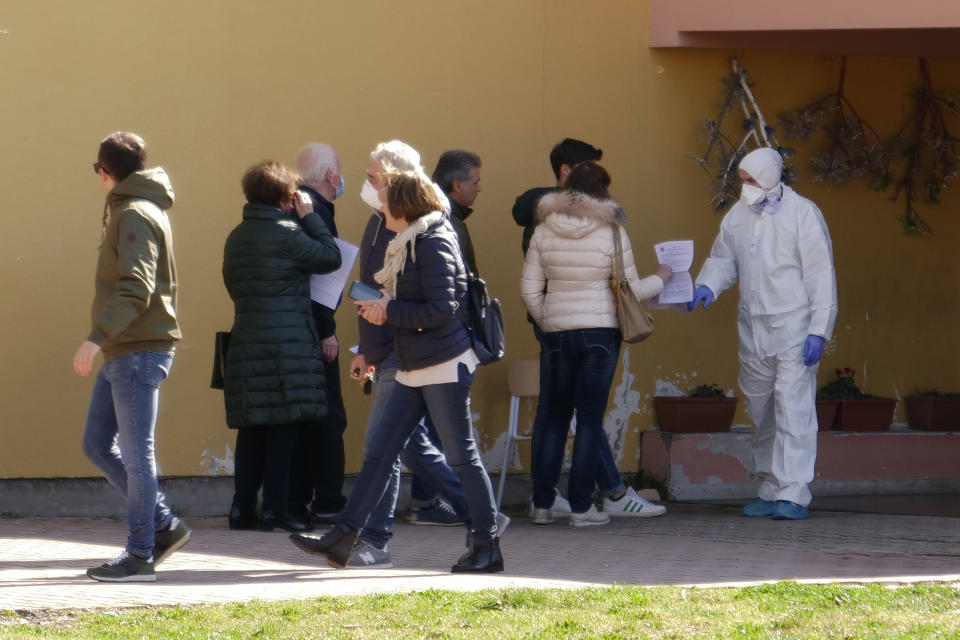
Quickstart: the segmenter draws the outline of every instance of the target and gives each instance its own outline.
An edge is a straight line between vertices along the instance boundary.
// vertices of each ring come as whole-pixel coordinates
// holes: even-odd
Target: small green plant
[[[856,386],[854,379],[855,372],[852,368],[835,369],[837,378],[823,386],[818,392],[817,397],[823,399],[856,399],[874,397],[864,393]]]
[[[714,384],[706,384],[693,387],[688,393],[688,397],[695,398],[722,398],[726,396],[722,388]]]
[[[913,395],[920,397],[925,397],[947,399],[960,399],[960,393],[956,392],[940,392],[935,389],[924,390],[916,389]]]

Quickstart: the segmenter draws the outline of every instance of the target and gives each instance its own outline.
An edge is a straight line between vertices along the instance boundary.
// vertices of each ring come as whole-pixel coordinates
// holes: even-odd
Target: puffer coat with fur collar
[[[544,333],[587,328],[618,328],[616,301],[610,286],[610,277],[614,266],[614,223],[621,236],[627,281],[640,300],[647,300],[659,294],[664,282],[655,274],[640,280],[635,265],[630,240],[623,226],[625,214],[614,200],[599,200],[580,193],[562,191],[543,195],[537,207],[538,224],[525,257],[521,283],[521,296],[531,316]]]

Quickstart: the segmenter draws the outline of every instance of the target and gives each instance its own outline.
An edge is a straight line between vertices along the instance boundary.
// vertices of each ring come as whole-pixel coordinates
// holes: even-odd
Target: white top
[[[445,362],[423,368],[410,371],[398,370],[395,377],[396,381],[409,387],[422,387],[428,385],[454,383],[459,381],[459,364],[463,363],[472,374],[480,362],[471,347],[465,352]]]

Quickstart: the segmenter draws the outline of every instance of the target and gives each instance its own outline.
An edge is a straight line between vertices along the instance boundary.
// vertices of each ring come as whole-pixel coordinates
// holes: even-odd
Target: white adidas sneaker
[[[627,489],[625,495],[618,500],[612,500],[609,498],[605,498],[603,503],[604,511],[613,517],[652,517],[664,515],[666,512],[666,507],[646,500],[637,494],[632,487]]]

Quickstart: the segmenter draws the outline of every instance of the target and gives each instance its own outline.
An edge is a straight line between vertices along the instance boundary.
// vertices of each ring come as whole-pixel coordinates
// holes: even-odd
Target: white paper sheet
[[[680,240],[660,243],[654,246],[659,263],[668,265],[673,273],[671,278],[666,282],[663,290],[656,300],[659,305],[668,305],[688,302],[693,299],[694,289],[693,279],[689,271],[693,263],[694,255],[694,240]]]
[[[325,274],[313,274],[310,279],[311,289],[311,299],[335,311],[358,253],[358,248],[338,238],[334,238],[341,250],[341,267],[336,271]]]

